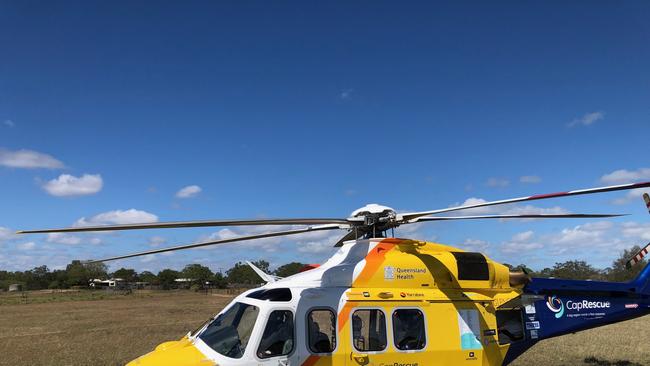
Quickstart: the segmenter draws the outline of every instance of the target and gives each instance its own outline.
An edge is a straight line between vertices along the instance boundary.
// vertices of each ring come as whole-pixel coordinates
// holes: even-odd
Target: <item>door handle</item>
[[[367,365],[369,362],[369,358],[368,354],[362,353],[351,353],[350,358],[357,362],[360,365]]]

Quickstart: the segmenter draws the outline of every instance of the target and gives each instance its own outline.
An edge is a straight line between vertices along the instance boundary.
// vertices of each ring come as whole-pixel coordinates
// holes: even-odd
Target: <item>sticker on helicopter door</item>
[[[482,349],[482,345],[480,341],[480,323],[479,312],[476,310],[469,310],[460,309],[458,312],[458,318],[460,333],[461,350]]]

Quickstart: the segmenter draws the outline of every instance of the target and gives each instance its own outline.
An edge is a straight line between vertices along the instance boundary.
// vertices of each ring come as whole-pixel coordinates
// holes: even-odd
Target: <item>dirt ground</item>
[[[216,313],[229,302],[232,296],[224,294],[201,294],[190,292],[140,292],[132,294],[120,294],[86,297],[89,295],[46,295],[32,296],[22,300],[0,301],[0,365],[123,365],[130,360],[151,350],[162,341],[178,339]],[[650,347],[646,346],[650,333],[650,317],[635,320],[541,342],[513,364],[517,366],[540,365],[564,365],[629,366],[650,365]]]

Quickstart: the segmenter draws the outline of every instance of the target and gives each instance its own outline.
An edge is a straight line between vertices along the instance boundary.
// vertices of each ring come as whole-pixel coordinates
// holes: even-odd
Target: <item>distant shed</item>
[[[21,284],[10,284],[8,288],[9,293],[10,292],[14,292],[23,291],[23,285]]]

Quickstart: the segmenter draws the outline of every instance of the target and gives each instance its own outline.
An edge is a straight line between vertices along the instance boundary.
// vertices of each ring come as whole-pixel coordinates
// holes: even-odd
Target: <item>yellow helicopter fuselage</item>
[[[213,323],[179,341],[165,343],[152,352],[128,364],[145,366],[236,365],[397,365],[404,366],[427,365],[501,365],[509,346],[497,323],[497,309],[521,295],[521,288],[512,287],[508,268],[477,253],[469,253],[445,245],[400,239],[370,239],[346,243],[329,261],[319,267],[244,293],[238,297],[216,317]],[[224,348],[220,337],[239,337],[236,352],[229,345]],[[245,309],[236,325],[233,319],[231,329],[221,324],[237,317],[235,309]],[[273,336],[283,328],[282,336]],[[266,343],[276,341],[267,350]],[[290,321],[292,329],[285,325]]]

